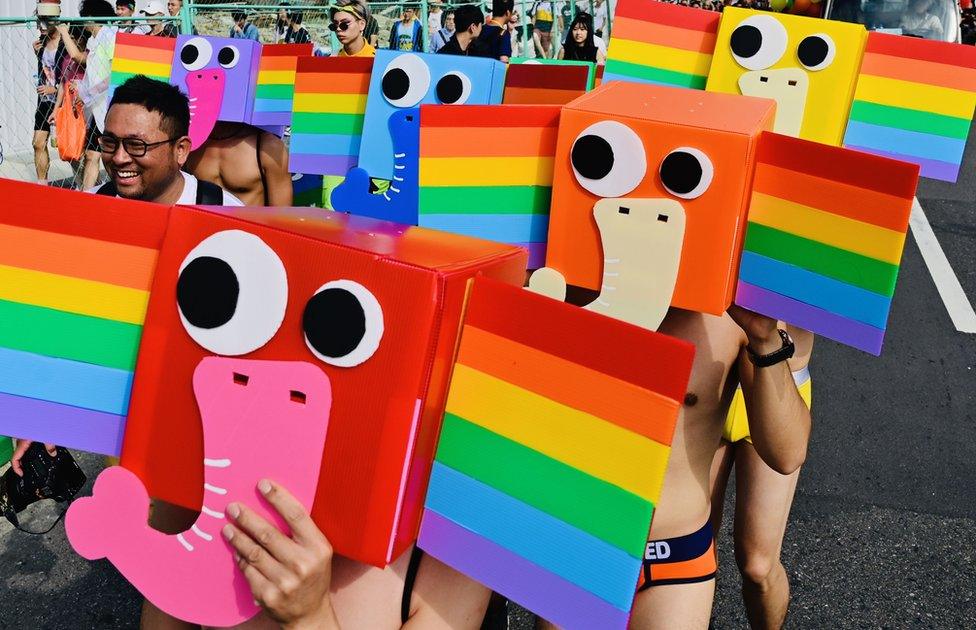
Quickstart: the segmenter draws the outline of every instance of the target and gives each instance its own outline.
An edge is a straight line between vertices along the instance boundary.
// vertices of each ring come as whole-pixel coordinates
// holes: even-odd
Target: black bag
[[[0,513],[17,528],[32,534],[45,534],[60,521],[60,515],[49,529],[43,532],[31,532],[20,527],[17,515],[33,503],[45,499],[52,499],[60,503],[72,500],[88,479],[66,448],[57,447],[55,456],[50,456],[42,442],[33,442],[20,461],[24,476],[18,476],[11,467],[0,479]]]

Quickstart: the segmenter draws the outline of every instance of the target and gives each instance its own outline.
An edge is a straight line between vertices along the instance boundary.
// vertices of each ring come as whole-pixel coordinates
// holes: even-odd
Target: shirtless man
[[[712,522],[717,539],[721,527],[726,490],[731,472],[734,467],[736,491],[733,520],[734,555],[742,580],[742,594],[751,628],[782,628],[788,610],[790,589],[788,577],[780,557],[787,522],[799,475],[799,469],[788,475],[781,475],[770,469],[758,455],[750,437],[747,415],[741,391],[737,391],[733,400],[720,445],[712,464]],[[812,386],[808,365],[812,350],[813,335],[805,330],[789,328],[789,332],[796,341],[797,353],[788,363],[799,391],[808,409],[811,403]]]
[[[791,475],[804,462],[810,430],[810,414],[798,391],[786,360],[759,369],[749,359],[750,350],[760,357],[780,350],[785,344],[777,330],[783,324],[734,306],[720,317],[671,308],[658,331],[695,343],[696,353],[689,388],[676,426],[669,465],[660,500],[660,509],[655,512],[639,591],[634,604],[631,623],[634,628],[708,628],[714,593],[716,562],[710,513],[711,505],[710,467],[721,439],[724,424],[736,385],[741,383],[749,415],[753,444],[758,459],[778,475]],[[797,353],[792,368],[799,369],[805,365],[813,336],[798,331]]]
[[[205,143],[191,153],[185,167],[187,171],[200,179],[214,183],[232,193],[248,206],[291,206],[293,193],[291,176],[288,170],[288,151],[281,139],[270,133],[242,123],[218,122]]]

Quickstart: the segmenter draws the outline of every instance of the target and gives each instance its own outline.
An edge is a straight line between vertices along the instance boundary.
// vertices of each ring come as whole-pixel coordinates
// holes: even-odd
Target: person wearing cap
[[[337,34],[336,35],[342,47],[337,56],[349,56],[372,57],[376,55],[375,47],[365,40],[365,33],[370,17],[370,12],[368,6],[360,0],[339,0],[336,7],[330,10],[331,21],[328,28]]]
[[[142,23],[137,24],[133,22],[118,22],[118,28],[119,32],[136,34],[148,34],[151,28],[148,24]],[[119,17],[131,17],[135,14],[136,4],[135,0],[116,0],[115,5],[115,14]]]
[[[175,38],[178,34],[178,30],[174,24],[157,20],[151,20],[146,22],[150,29],[147,35]],[[162,17],[166,15],[161,0],[150,0],[141,12],[142,15],[149,17]]]

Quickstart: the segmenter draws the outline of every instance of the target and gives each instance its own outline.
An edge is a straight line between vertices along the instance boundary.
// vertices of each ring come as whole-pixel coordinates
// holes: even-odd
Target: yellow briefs
[[[731,404],[723,431],[723,439],[728,442],[734,443],[744,439],[751,444],[751,440],[746,408],[741,387],[736,390]],[[812,401],[812,381],[808,368],[792,373],[801,397],[810,409]]]

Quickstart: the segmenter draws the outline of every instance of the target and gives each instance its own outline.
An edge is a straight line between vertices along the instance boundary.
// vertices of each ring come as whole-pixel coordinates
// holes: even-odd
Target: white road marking
[[[910,227],[930,274],[943,301],[954,326],[959,332],[976,334],[976,312],[966,295],[943,250],[917,198],[915,198],[910,219]]]

